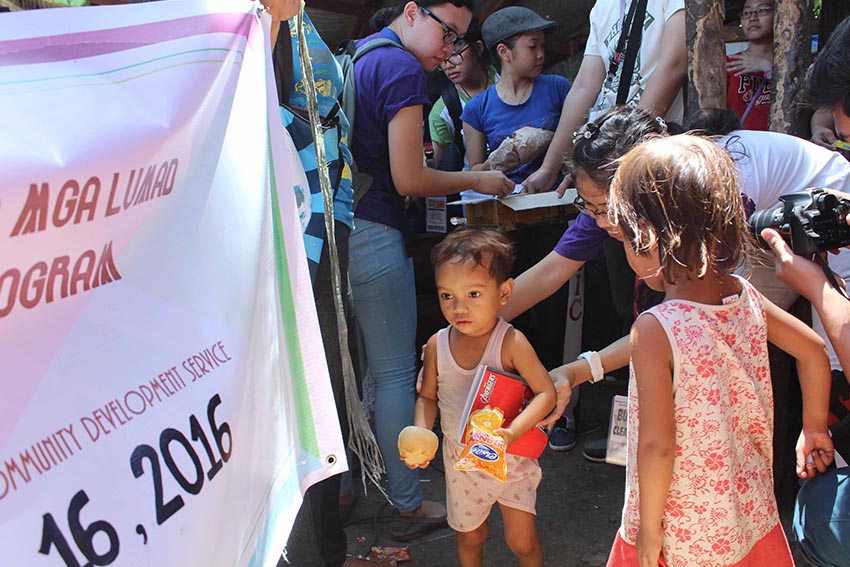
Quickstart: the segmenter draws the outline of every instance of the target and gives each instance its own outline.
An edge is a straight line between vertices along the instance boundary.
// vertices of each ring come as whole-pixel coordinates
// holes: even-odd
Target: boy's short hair
[[[452,232],[433,249],[431,255],[432,264],[435,271],[442,265],[449,262],[466,263],[488,267],[490,275],[500,284],[509,279],[515,260],[514,244],[507,235],[501,231],[492,229],[466,228]]]

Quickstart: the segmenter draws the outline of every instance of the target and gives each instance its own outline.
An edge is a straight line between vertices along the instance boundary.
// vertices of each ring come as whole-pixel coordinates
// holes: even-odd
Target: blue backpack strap
[[[356,90],[354,72],[354,63],[366,54],[375,49],[389,46],[404,49],[402,45],[388,37],[376,37],[357,46],[353,40],[349,40],[342,43],[336,52],[336,58],[342,69],[343,81],[343,89],[339,96],[339,102],[347,117],[350,125],[349,140],[354,138],[356,130]],[[370,188],[376,173],[389,162],[388,148],[385,144],[377,158],[366,172],[359,171],[352,159],[352,170],[354,193],[354,208],[356,209],[361,199]]]
[[[361,45],[357,46],[355,51],[352,55],[352,62],[356,62],[358,60],[364,55],[369,52],[380,47],[391,46],[402,49],[405,49],[403,45],[388,37],[379,37],[363,43]]]

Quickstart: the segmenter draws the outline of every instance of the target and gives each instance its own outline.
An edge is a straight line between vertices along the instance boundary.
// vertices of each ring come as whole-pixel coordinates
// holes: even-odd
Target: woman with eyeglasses
[[[597,257],[606,241],[621,238],[618,230],[608,219],[607,209],[609,186],[618,166],[618,159],[635,146],[653,137],[667,135],[667,127],[662,119],[654,117],[647,109],[620,106],[606,111],[573,135],[573,150],[566,160],[567,172],[574,178],[578,194],[574,204],[581,211],[576,220],[564,233],[552,252],[516,278],[514,291],[508,303],[500,312],[504,319],[510,321],[556,292],[588,261]],[[628,365],[628,336],[599,352],[585,352],[578,360],[550,371],[556,386],[558,395],[557,416],[564,411],[571,397],[571,388],[585,381],[597,382],[603,379],[604,374]],[[585,443],[585,457],[594,461],[605,460],[605,445],[600,443],[601,455],[594,444],[591,448]],[[628,282],[618,282],[634,289],[635,282],[633,278]]]
[[[451,82],[434,104],[429,116],[429,126],[434,153],[434,162],[437,168],[448,171],[457,171],[467,168],[465,145],[462,138],[461,112],[468,101],[473,97],[497,82],[499,76],[495,68],[490,63],[478,23],[473,20],[457,53],[461,60],[451,59],[441,65],[440,69]]]
[[[745,0],[740,16],[740,26],[749,44],[745,50],[728,56],[726,61],[727,79],[727,107],[735,111],[746,129],[759,130],[768,130],[771,93],[771,76],[773,57],[774,19],[774,0]]]
[[[556,23],[543,18],[533,11],[524,7],[512,6],[497,11],[490,15],[482,26],[484,40],[500,73],[500,81],[471,99],[465,107],[462,115],[469,167],[473,171],[503,170],[512,181],[519,183],[539,167],[557,125],[563,101],[570,89],[570,83],[566,78],[555,75],[542,75],[545,51],[545,32],[556,27]],[[519,138],[518,130],[533,127],[532,137]],[[520,145],[526,144],[525,140],[536,149],[528,151]]]
[[[422,1],[393,5],[375,16],[388,25],[362,42],[381,37],[389,38],[402,47],[389,45],[372,49],[355,63],[356,111],[351,148],[358,170],[374,177],[369,189],[355,207],[355,226],[350,238],[350,279],[354,308],[365,350],[365,363],[375,385],[375,432],[387,469],[389,495],[398,512],[390,529],[395,540],[408,541],[447,524],[444,505],[422,499],[418,471],[407,468],[398,456],[397,441],[400,430],[413,423],[416,373],[416,299],[413,266],[405,241],[404,197],[409,196],[433,196],[454,194],[471,187],[486,194],[503,195],[511,192],[515,185],[500,172],[447,172],[425,168],[422,129],[423,105],[428,104],[425,73],[456,57],[457,42],[464,36],[472,17],[472,0]]]

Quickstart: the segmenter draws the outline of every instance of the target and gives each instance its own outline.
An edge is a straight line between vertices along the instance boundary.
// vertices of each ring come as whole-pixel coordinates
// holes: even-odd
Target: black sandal
[[[398,515],[393,520],[390,531],[392,539],[402,542],[407,542],[416,539],[433,531],[447,527],[447,520],[445,516],[437,518],[429,517],[405,517]]]

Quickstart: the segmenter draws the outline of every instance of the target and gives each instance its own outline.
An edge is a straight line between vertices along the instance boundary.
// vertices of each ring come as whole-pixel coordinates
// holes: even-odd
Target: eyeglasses
[[[460,40],[458,33],[444,22],[427,8],[420,5],[420,10],[425,14],[435,20],[444,30],[443,37],[443,42],[448,45],[454,45]]]
[[[766,5],[762,5],[754,9],[746,8],[741,11],[740,16],[740,20],[748,20],[754,15],[760,18],[764,17],[773,11],[773,7]]]
[[[451,55],[445,59],[444,65],[439,66],[439,70],[444,71],[447,64],[452,66],[456,66],[462,63],[464,59],[463,53],[468,50],[471,44],[460,38],[454,45],[456,45]]]
[[[597,208],[596,204],[589,206],[587,202],[579,196],[575,197],[573,204],[579,211],[583,211],[596,217],[608,216],[607,201],[601,205],[604,209]]]

